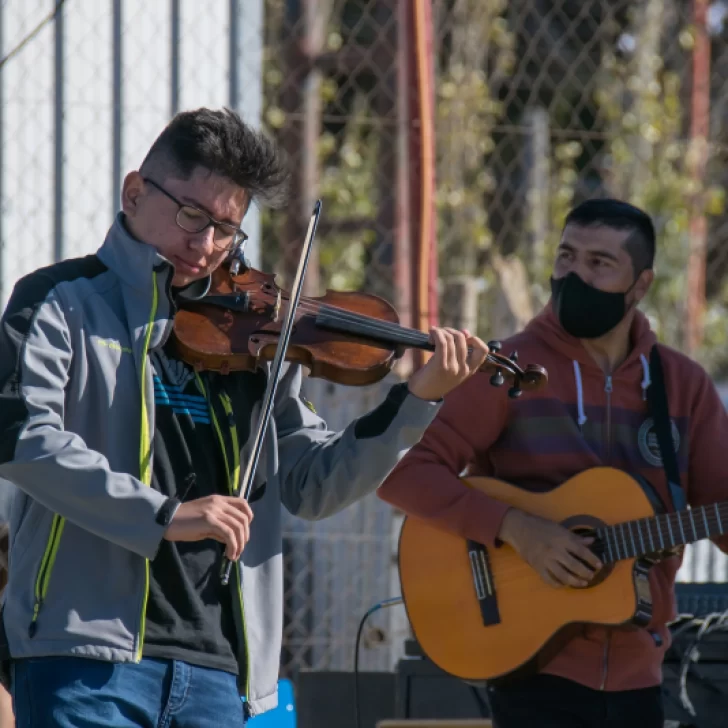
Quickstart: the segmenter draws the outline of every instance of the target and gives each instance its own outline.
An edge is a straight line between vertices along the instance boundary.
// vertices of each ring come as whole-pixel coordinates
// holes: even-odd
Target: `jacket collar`
[[[162,272],[172,264],[161,256],[154,247],[135,238],[129,233],[125,225],[123,212],[119,212],[110,228],[104,241],[97,253],[100,260],[128,286],[140,292],[149,292],[151,288],[152,271]]]
[[[173,264],[164,257],[152,246],[133,237],[126,228],[124,213],[119,211],[102,245],[97,252],[99,259],[129,287],[142,294],[149,295],[152,290],[152,272],[167,273],[170,279],[174,272]],[[211,275],[194,282],[177,292],[179,296],[195,300],[205,295],[209,289],[211,281]]]

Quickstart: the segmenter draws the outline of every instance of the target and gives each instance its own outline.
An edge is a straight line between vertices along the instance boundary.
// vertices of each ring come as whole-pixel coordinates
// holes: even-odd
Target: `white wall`
[[[89,254],[99,247],[119,205],[113,194],[114,0],[74,0],[63,5],[63,106],[62,135],[64,159],[62,170],[63,258]],[[2,246],[0,253],[0,304],[3,308],[18,277],[54,261],[55,129],[55,23],[50,23],[3,67],[2,108],[1,220]],[[121,176],[140,164],[148,147],[172,115],[171,0],[121,0]],[[230,0],[180,0],[179,108],[230,105]],[[237,56],[239,108],[248,122],[258,125],[261,111],[262,0],[237,0],[240,49]],[[11,0],[2,3],[2,56],[19,43],[53,8],[56,0]],[[258,216],[254,210],[244,225],[251,237],[247,251],[253,263],[258,263]]]

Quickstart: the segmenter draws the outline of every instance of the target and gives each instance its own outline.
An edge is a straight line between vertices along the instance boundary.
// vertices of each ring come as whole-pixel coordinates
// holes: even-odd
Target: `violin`
[[[198,371],[209,370],[227,374],[234,371],[255,371],[264,361],[273,361],[291,295],[276,285],[275,275],[262,272],[236,260],[231,265],[226,263],[213,273],[210,288],[205,296],[196,300],[180,300],[171,337],[178,356]],[[385,377],[407,348],[434,351],[434,345],[426,333],[399,325],[398,313],[389,302],[372,294],[328,290],[324,296],[313,298],[300,297],[296,310],[285,360],[299,363],[309,369],[310,376],[345,385],[362,386],[376,383]],[[490,383],[497,388],[509,381],[509,397],[516,398],[524,391],[536,391],[547,384],[547,371],[538,365],[530,364],[524,369],[518,366],[516,351],[507,357],[499,353],[501,347],[499,342],[488,342],[490,351],[480,369],[491,373]]]

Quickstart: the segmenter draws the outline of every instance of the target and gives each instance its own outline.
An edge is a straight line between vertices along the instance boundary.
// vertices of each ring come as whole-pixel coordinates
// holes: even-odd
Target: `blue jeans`
[[[238,693],[235,676],[229,673],[190,665],[180,661],[144,659],[138,664],[130,663],[114,664],[91,659],[58,657],[20,660],[12,665],[12,694],[17,728],[89,728],[94,727],[193,728],[214,728],[244,726],[243,703]]]

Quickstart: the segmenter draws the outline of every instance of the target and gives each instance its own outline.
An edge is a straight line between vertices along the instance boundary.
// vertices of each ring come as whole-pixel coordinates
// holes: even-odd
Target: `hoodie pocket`
[[[11,514],[11,531],[12,541],[9,548],[9,552],[15,562],[19,563],[30,548],[37,547],[37,534],[43,520],[49,516],[49,512],[35,503],[32,499],[19,491],[16,498],[23,498],[23,504],[21,512],[14,523],[14,514]]]

